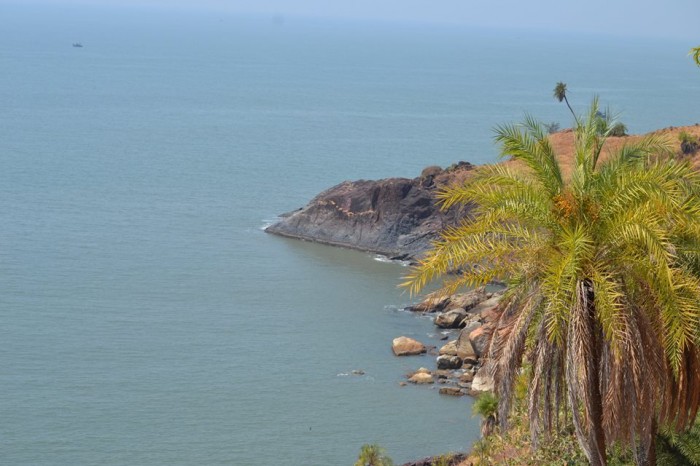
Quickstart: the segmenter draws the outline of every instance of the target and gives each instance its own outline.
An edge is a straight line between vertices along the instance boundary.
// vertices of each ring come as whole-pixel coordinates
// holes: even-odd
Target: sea
[[[443,341],[429,318],[401,310],[415,299],[397,287],[408,268],[374,255],[268,235],[262,230],[281,214],[301,207],[319,192],[344,180],[418,176],[425,166],[493,162],[499,157],[492,130],[498,124],[517,122],[526,114],[568,128],[573,117],[551,94],[557,81],[565,82],[573,109],[583,113],[595,94],[635,133],[700,122],[700,71],[686,54],[696,44],[675,40],[544,33],[527,30],[485,30],[464,26],[306,19],[276,15],[246,16],[180,7],[66,6],[15,2],[0,4],[0,465],[352,465],[364,443],[379,443],[397,463],[430,455],[469,449],[479,437],[479,419],[471,414],[472,399],[440,396],[435,386],[399,386],[409,371],[434,365],[434,356],[393,357],[391,339],[404,334],[438,347]]]

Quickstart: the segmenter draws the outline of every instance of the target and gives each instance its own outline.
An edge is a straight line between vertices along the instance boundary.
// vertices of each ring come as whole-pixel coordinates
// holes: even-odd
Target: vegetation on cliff
[[[494,364],[501,432],[508,432],[517,378],[527,373],[527,419],[530,441],[534,447],[571,426],[580,447],[590,464],[605,465],[615,448],[626,448],[638,464],[656,464],[656,436],[659,426],[676,433],[685,430],[695,419],[700,403],[700,309],[700,177],[688,162],[665,157],[673,151],[668,141],[655,135],[624,143],[604,160],[602,150],[615,125],[601,117],[595,99],[585,118],[576,118],[574,161],[568,176],[563,172],[543,125],[528,117],[522,126],[510,125],[499,127],[496,134],[504,155],[520,165],[503,164],[480,167],[464,185],[442,190],[439,195],[444,209],[457,204],[475,204],[475,219],[444,231],[442,237],[408,277],[406,284],[414,293],[451,270],[462,270],[459,275],[446,278],[443,289],[450,293],[463,286],[480,286],[495,279],[506,280],[510,289],[503,301],[504,310],[488,354]]]

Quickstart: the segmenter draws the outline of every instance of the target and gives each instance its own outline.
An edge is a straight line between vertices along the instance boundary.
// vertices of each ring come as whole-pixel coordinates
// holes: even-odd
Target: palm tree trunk
[[[592,337],[592,356],[590,362],[590,377],[588,389],[591,402],[590,413],[591,414],[589,436],[589,443],[598,446],[593,451],[592,458],[589,458],[592,466],[607,466],[606,445],[605,436],[602,423],[603,419],[603,415],[602,398],[600,390],[600,360],[601,356],[600,351],[603,336],[602,331],[595,316],[596,312],[594,302],[594,292],[592,284],[589,280],[584,280],[584,286],[587,294],[586,301],[588,305],[586,316],[586,323],[589,333]]]
[[[578,119],[572,108],[569,103],[567,98],[564,94],[564,100],[567,106],[574,117],[577,122],[578,120]]]
[[[656,466],[657,463],[656,458],[656,435],[658,428],[656,417],[651,419],[649,439],[641,439],[640,443],[638,446],[640,449],[637,455],[636,461],[639,466]]]

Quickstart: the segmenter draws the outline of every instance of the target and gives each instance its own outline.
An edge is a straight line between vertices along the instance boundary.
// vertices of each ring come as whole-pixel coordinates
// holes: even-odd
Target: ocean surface
[[[477,164],[497,160],[491,130],[496,124],[518,121],[527,111],[546,122],[572,123],[567,108],[551,97],[556,81],[566,81],[572,106],[582,112],[595,94],[617,111],[632,133],[699,122],[700,72],[686,55],[692,44],[672,41],[536,34],[526,31],[484,31],[456,27],[250,17],[179,10],[0,5],[0,463],[11,465],[351,465],[363,443],[381,443],[396,462],[470,447],[479,435],[479,420],[471,416],[471,400],[439,396],[433,387],[398,386],[406,371],[435,364],[432,357],[394,358],[389,348],[394,337],[405,334],[438,345],[432,321],[399,310],[411,299],[396,286],[406,269],[368,254],[269,236],[261,230],[279,214],[302,206],[318,192],[344,180],[418,175],[423,167],[466,160]]]

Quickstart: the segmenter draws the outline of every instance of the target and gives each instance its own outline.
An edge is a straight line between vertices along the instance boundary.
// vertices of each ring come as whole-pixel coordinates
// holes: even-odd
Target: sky
[[[565,31],[613,35],[685,39],[691,42],[700,44],[700,34],[696,24],[700,14],[700,0],[447,0],[203,0],[26,0],[34,3],[100,5],[155,5],[167,8],[183,8],[206,9],[237,14],[262,14],[285,18],[308,17],[348,20],[367,20],[401,22],[449,23],[491,29],[519,29],[545,31]],[[0,3],[17,3],[19,0],[0,0]]]

